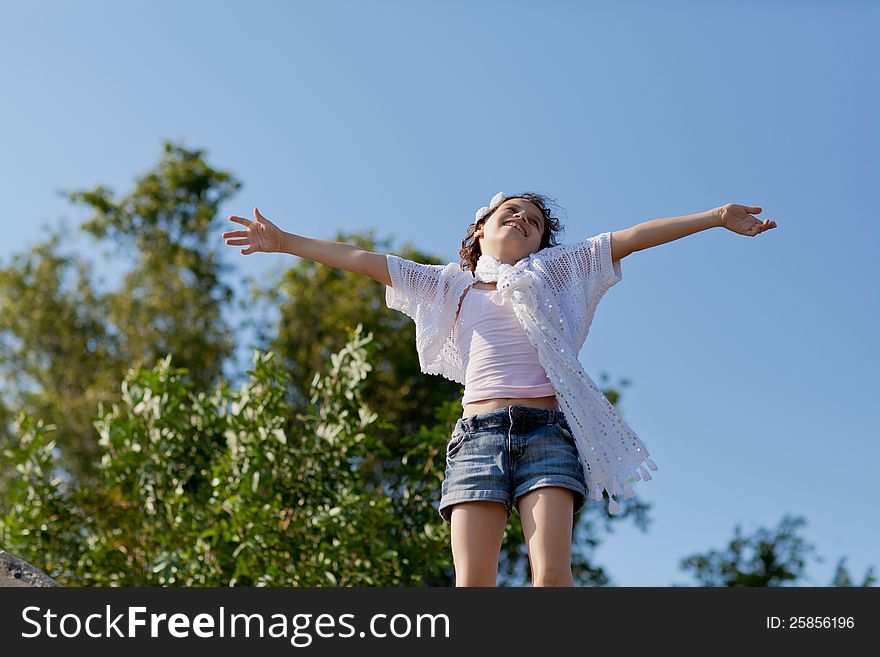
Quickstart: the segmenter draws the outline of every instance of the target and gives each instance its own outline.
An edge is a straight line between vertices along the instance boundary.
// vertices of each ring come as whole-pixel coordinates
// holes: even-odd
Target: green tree
[[[135,180],[134,190],[117,199],[104,185],[85,191],[64,192],[71,202],[86,206],[93,215],[80,227],[101,243],[111,243],[117,253],[130,255],[133,264],[119,288],[102,295],[94,291],[88,266],[77,258],[58,253],[64,234],[60,230],[25,254],[15,255],[10,266],[0,269],[0,377],[4,382],[4,403],[0,410],[0,433],[7,431],[13,408],[36,416],[56,427],[55,437],[64,468],[74,477],[88,477],[96,451],[91,422],[98,404],[118,401],[118,383],[132,364],[153,362],[163,354],[172,354],[176,362],[189,369],[196,388],[204,391],[216,380],[233,349],[232,333],[222,315],[222,308],[232,300],[232,291],[218,278],[223,268],[217,261],[214,223],[219,206],[241,186],[230,174],[207,165],[202,150],[190,150],[165,142],[158,167]],[[0,484],[9,477],[3,472]]]
[[[712,550],[706,554],[695,554],[682,559],[681,569],[691,570],[699,586],[742,586],[775,587],[795,584],[804,579],[807,559],[815,553],[815,548],[796,532],[807,522],[804,518],[786,515],[775,529],[758,528],[751,536],[744,536],[739,525],[735,527],[734,536],[725,550]],[[844,558],[838,564],[831,586],[852,586],[852,580],[844,566]],[[872,566],[859,586],[870,586],[877,581]],[[817,561],[822,561],[822,557],[815,557]]]
[[[851,587],[855,586],[864,587],[874,586],[878,582],[875,569],[872,565],[866,573],[860,584],[856,583],[844,565],[848,557],[841,557],[837,563],[831,585],[837,587]]]
[[[410,472],[401,473],[400,489],[363,491],[357,467],[367,453],[387,451],[371,431],[376,415],[361,401],[359,387],[370,369],[367,346],[372,336],[362,337],[359,325],[342,351],[331,356],[327,374],[313,378],[310,413],[294,415],[285,400],[290,377],[271,352],[256,352],[250,382],[234,392],[222,381],[211,394],[195,393],[184,368],[171,368],[169,356],[151,370],[131,369],[122,386],[121,403],[101,412],[95,424],[99,437],[98,486],[84,487],[58,476],[49,435],[52,427],[24,413],[16,419],[18,439],[7,441],[1,456],[19,472],[0,508],[0,542],[9,551],[44,570],[62,584],[125,586],[143,585],[370,586],[423,585],[450,567],[443,524],[424,494],[424,464],[441,462],[448,425],[412,442]]]
[[[0,434],[6,433],[15,407],[57,426],[56,441],[63,447],[62,458],[68,471],[81,471],[94,455],[91,424],[98,402],[110,400],[112,390],[121,378],[124,358],[117,337],[108,331],[105,319],[107,308],[105,302],[93,291],[87,265],[81,261],[58,252],[62,235],[54,232],[48,240],[25,253],[14,255],[10,266],[0,269],[0,366],[5,408],[0,415]],[[8,480],[10,473],[2,472],[0,480]]]
[[[220,264],[215,236],[219,221],[218,207],[240,189],[241,184],[228,172],[215,169],[205,162],[203,149],[191,150],[165,141],[158,167],[137,179],[133,191],[117,199],[102,185],[88,191],[75,191],[68,194],[70,201],[86,206],[94,215],[80,227],[98,240],[110,240],[123,252],[131,254],[135,265],[124,278],[120,289],[107,294],[110,323],[119,331],[129,362],[153,362],[163,354],[171,354],[177,363],[191,372],[190,378],[199,390],[205,390],[220,378],[223,362],[233,351],[232,331],[221,315],[222,306],[232,301],[233,291],[220,280],[220,273],[228,267]]]

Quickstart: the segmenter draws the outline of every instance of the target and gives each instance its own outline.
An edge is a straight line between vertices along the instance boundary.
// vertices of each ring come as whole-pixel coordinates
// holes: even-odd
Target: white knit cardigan
[[[552,336],[555,348],[539,350],[540,361],[556,391],[557,400],[572,428],[585,476],[589,498],[601,502],[604,490],[609,496],[608,510],[613,514],[621,510],[612,496],[623,494],[627,499],[634,496],[629,482],[652,479],[645,466],[653,470],[657,468],[643,444],[584,370],[577,357],[587,337],[598,303],[607,291],[623,278],[619,260],[611,261],[611,233],[603,232],[580,242],[549,247],[529,255],[527,268],[540,285],[541,318],[554,318],[553,327],[543,326],[547,336]],[[454,321],[463,292],[477,281],[474,275],[457,263],[442,265],[421,264],[390,254],[386,258],[392,286],[386,288],[386,305],[411,317],[415,321],[417,351],[422,373],[439,375],[461,384],[466,383],[463,359],[454,340]]]

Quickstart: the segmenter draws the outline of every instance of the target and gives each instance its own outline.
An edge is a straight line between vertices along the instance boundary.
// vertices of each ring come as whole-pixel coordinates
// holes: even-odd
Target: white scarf
[[[641,479],[646,481],[652,478],[642,462],[652,470],[658,469],[640,439],[626,424],[611,403],[598,388],[582,366],[565,333],[565,325],[561,310],[551,299],[542,298],[543,285],[535,273],[528,269],[529,257],[523,258],[514,265],[502,263],[490,255],[482,254],[478,260],[475,272],[476,281],[495,282],[503,298],[508,299],[531,344],[538,350],[539,360],[556,392],[556,399],[572,430],[584,472],[589,499],[603,501],[603,489],[609,496],[608,511],[613,515],[621,510],[613,496],[623,494],[628,499],[635,495],[628,483]]]

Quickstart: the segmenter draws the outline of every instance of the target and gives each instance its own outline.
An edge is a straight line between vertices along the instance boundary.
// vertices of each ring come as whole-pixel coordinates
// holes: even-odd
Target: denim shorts
[[[454,430],[446,448],[446,467],[438,513],[447,523],[451,522],[452,505],[463,501],[494,501],[505,505],[508,518],[521,496],[530,491],[545,486],[559,486],[575,491],[573,513],[583,509],[587,493],[585,480],[574,437],[563,412],[524,406],[508,406],[457,420]]]

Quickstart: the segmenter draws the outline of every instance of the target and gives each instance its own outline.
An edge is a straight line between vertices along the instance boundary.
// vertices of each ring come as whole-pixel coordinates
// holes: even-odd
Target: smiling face
[[[530,254],[539,250],[545,226],[544,218],[540,209],[532,202],[522,198],[513,198],[502,203],[485,221],[475,234],[475,239],[479,239],[481,252],[491,256],[503,263],[512,265]]]

